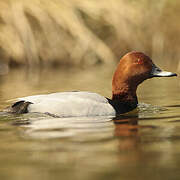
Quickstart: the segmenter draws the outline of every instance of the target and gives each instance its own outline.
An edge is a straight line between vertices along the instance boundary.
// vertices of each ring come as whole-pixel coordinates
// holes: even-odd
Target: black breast
[[[129,112],[130,111],[131,111],[136,108],[138,103],[137,100],[137,99],[134,101],[121,101],[117,99],[114,100],[107,98],[108,102],[112,105],[116,112],[116,116],[117,115]]]

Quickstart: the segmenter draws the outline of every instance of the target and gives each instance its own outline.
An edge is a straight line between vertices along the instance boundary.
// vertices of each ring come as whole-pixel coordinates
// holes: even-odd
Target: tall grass
[[[98,63],[111,64],[115,63],[121,55],[129,51],[136,50],[145,52],[153,58],[159,59],[162,62],[166,62],[177,65],[180,55],[180,45],[179,47],[180,38],[179,34],[180,30],[180,12],[178,8],[180,6],[180,2],[176,0],[172,1],[168,0],[151,1],[147,0],[113,0],[109,1],[105,0],[19,0],[0,0],[0,57],[1,63],[14,64],[23,64],[31,66],[41,65],[53,65],[62,64],[74,66],[78,65],[85,66],[93,65]]]

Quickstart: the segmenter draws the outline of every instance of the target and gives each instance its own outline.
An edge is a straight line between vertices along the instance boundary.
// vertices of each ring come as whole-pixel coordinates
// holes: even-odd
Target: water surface
[[[179,83],[178,78],[174,77],[172,78],[160,78],[148,80],[141,85],[138,90],[139,104],[139,117],[122,117],[112,121],[112,117],[78,118],[55,118],[45,115],[40,114],[8,115],[1,112],[0,117],[0,179],[11,179],[15,180],[28,179],[41,179],[45,180],[54,179],[76,179],[81,180],[90,179],[99,180],[120,179],[124,180],[165,179],[180,179],[180,168],[180,106]],[[73,69],[69,70],[58,69],[53,71],[45,70],[42,71],[38,70],[27,72],[27,70],[13,70],[9,74],[0,77],[0,93],[1,109],[11,104],[7,100],[29,95],[46,93],[60,91],[80,90],[96,92],[111,98],[111,81],[113,69],[99,67],[95,68],[77,70]]]

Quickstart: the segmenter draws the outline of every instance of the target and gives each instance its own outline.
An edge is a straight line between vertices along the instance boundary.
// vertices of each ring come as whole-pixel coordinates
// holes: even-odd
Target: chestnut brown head
[[[163,71],[155,65],[151,59],[148,56],[141,52],[131,52],[129,53],[128,53],[121,58],[113,77],[112,86],[112,90],[114,91],[123,89],[128,89],[128,88],[136,90],[137,86],[145,80],[154,77],[166,77],[177,76],[177,74],[170,72]]]

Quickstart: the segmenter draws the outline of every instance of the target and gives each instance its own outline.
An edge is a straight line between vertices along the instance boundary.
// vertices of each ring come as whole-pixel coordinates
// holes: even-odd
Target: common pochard
[[[47,113],[56,117],[67,117],[90,116],[114,116],[122,114],[131,111],[137,107],[138,103],[136,92],[138,85],[147,79],[155,77],[166,77],[177,76],[177,74],[171,72],[163,71],[155,65],[152,61],[148,56],[141,52],[129,52],[121,58],[119,63],[113,76],[112,83],[112,99],[107,98],[100,95],[96,93],[88,92],[61,92],[49,94],[41,95],[37,95],[19,98],[17,100],[8,110],[9,112],[16,113],[25,113],[32,112]]]

